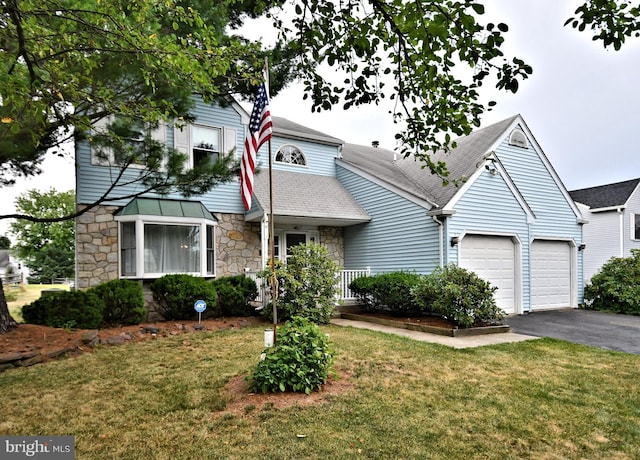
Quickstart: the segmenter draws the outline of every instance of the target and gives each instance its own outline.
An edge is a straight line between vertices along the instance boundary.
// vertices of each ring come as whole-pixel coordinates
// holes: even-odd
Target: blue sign
[[[197,300],[194,305],[194,310],[195,308],[196,312],[201,313],[205,311],[206,309],[206,302],[203,300]]]

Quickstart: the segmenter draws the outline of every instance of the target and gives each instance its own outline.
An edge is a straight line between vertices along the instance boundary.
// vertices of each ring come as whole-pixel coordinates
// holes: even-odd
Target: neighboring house
[[[345,268],[369,266],[374,273],[396,270],[413,270],[426,274],[438,266],[453,263],[472,270],[498,287],[496,301],[508,314],[562,307],[577,307],[582,300],[582,215],[520,115],[515,116],[457,140],[457,146],[451,153],[434,155],[434,161],[446,161],[452,179],[461,179],[465,182],[458,187],[452,184],[443,187],[441,179],[431,174],[412,158],[403,159],[392,151],[345,144],[341,159],[337,161],[338,178],[372,218],[371,222],[345,228]]]
[[[261,148],[251,210],[244,212],[238,179],[215,188],[207,194],[187,200],[179,195],[164,197],[149,195],[129,201],[107,202],[77,218],[78,286],[84,288],[114,278],[153,280],[167,273],[184,272],[204,277],[217,277],[258,271],[267,265],[269,216],[273,210],[275,233],[275,256],[284,261],[292,245],[315,241],[327,247],[331,256],[342,268],[356,270],[370,269],[371,274],[401,269],[429,274],[435,267],[453,262],[474,270],[498,287],[498,304],[510,313],[560,307],[576,307],[582,299],[582,216],[521,117],[516,116],[458,140],[454,152],[436,159],[448,162],[452,178],[466,178],[460,187],[442,185],[441,181],[412,159],[400,159],[392,152],[370,147],[356,146],[282,118],[273,117],[273,207],[270,202],[267,144]],[[190,161],[197,161],[203,140],[212,154],[235,151],[241,156],[249,115],[238,105],[207,105],[198,99],[195,111],[196,123],[181,130],[166,126],[154,135],[188,154]],[[77,171],[76,197],[79,209],[96,200],[108,188],[113,170],[93,153],[88,143],[76,145]]]
[[[584,279],[587,283],[611,257],[627,257],[631,255],[631,249],[640,249],[640,178],[620,182],[571,191],[572,198],[579,204],[589,224],[585,226],[584,239],[586,246],[584,253]]]
[[[2,281],[6,283],[7,277],[11,277],[11,282],[24,282],[24,277],[22,263],[13,257],[10,250],[0,250],[0,276],[4,280]]]

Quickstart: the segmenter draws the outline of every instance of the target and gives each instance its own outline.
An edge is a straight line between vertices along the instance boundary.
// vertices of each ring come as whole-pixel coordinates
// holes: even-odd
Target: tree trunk
[[[17,327],[17,323],[12,317],[9,311],[8,306],[4,292],[3,286],[2,277],[0,277],[0,334],[6,333],[10,328]]]

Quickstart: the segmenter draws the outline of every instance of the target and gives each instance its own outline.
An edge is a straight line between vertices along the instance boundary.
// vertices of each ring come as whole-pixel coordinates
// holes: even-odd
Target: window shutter
[[[154,129],[151,133],[151,138],[157,142],[166,143],[166,126],[164,122],[160,122],[158,128]]]
[[[101,158],[98,154],[98,149],[92,145],[90,146],[91,152],[91,164],[101,166],[109,166],[112,160],[113,155],[112,154],[111,149],[104,149],[104,153],[108,156],[105,158]],[[106,133],[108,124],[112,121],[112,117],[106,117],[94,122],[92,130],[92,135],[97,134]]]
[[[189,155],[190,129],[190,125],[186,125],[181,128],[174,126],[174,148],[182,153]]]
[[[239,154],[236,150],[237,144],[237,130],[230,128],[224,128],[224,151],[227,155],[233,153],[236,158],[238,158]]]

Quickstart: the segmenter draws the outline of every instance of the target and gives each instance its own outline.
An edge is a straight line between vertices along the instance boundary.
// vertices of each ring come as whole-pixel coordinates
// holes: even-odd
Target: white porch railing
[[[363,270],[341,270],[339,273],[339,282],[338,291],[340,300],[345,301],[352,301],[357,299],[348,286],[352,281],[360,277],[370,275],[370,269],[368,268]],[[259,277],[257,272],[251,271],[246,271],[245,275],[255,281],[258,288],[258,298],[255,300],[262,303],[266,302],[266,298],[265,291],[266,287],[265,280]]]
[[[349,288],[349,284],[354,280],[360,277],[370,275],[370,269],[368,268],[364,270],[340,270],[340,280],[339,291],[341,300],[345,301],[349,301],[356,300],[356,298]]]

